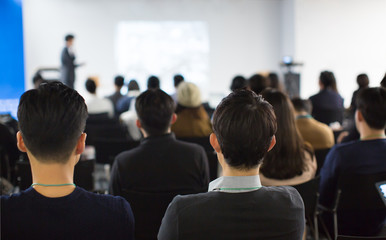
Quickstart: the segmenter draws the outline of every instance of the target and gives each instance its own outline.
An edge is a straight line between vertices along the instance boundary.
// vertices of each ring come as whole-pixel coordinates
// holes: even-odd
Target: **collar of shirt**
[[[209,186],[208,191],[217,191],[233,193],[248,192],[252,191],[257,190],[262,187],[259,175],[255,175],[251,176],[225,176],[218,178],[211,182],[210,182]]]

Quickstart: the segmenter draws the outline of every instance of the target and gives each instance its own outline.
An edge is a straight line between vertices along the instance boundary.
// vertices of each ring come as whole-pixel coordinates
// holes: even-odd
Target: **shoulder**
[[[204,152],[204,148],[201,146],[195,143],[192,143],[179,140],[175,140],[174,143],[176,146],[181,147],[188,150],[199,152]]]

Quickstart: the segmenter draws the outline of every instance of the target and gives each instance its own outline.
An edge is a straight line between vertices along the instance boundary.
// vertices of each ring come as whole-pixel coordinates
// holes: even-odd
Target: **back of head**
[[[275,115],[272,106],[260,96],[249,90],[237,90],[223,99],[216,109],[213,116],[213,129],[219,143],[222,152],[227,163],[234,168],[247,170],[258,166],[268,151],[272,138],[275,134],[277,129]]]
[[[293,106],[288,96],[281,92],[273,89],[267,89],[262,92],[262,96],[273,106],[277,119],[277,123],[278,129],[276,135],[276,145],[267,155],[262,166],[261,171],[268,177],[279,179],[288,179],[300,174],[304,169],[304,153],[303,155],[304,147],[304,142],[296,126]]]
[[[157,136],[165,134],[170,126],[172,116],[174,112],[174,102],[172,98],[167,94],[163,91],[159,89],[149,89],[138,96],[135,103],[135,106],[138,117],[142,127],[148,135],[153,136]]]
[[[368,87],[369,83],[369,79],[367,75],[368,74],[359,74],[357,77],[357,83],[360,89]]]
[[[385,129],[386,125],[386,89],[378,87],[374,88],[368,88],[364,89],[359,92],[356,100],[357,102],[357,110],[361,112],[366,122],[370,128],[377,129]]]
[[[320,75],[320,81],[323,85],[325,89],[330,89],[336,92],[337,92],[336,80],[334,74],[332,72],[328,71],[322,71]]]
[[[67,34],[65,37],[65,41],[67,42],[73,40],[74,39],[74,35],[72,34]]]
[[[232,92],[233,91],[234,91],[238,89],[243,89],[247,87],[248,83],[246,79],[243,76],[239,75],[238,75],[233,78],[230,88]]]
[[[89,93],[94,94],[96,93],[96,85],[95,81],[89,78],[88,80],[87,78],[85,85],[86,89]]]
[[[201,96],[200,89],[194,84],[190,82],[183,82],[178,86],[177,91],[177,103],[182,106],[188,108],[195,108],[200,106],[202,102],[201,101]]]
[[[252,91],[253,91],[257,94],[260,94],[265,88],[269,87],[269,83],[267,79],[263,76],[260,74],[256,74],[252,76],[251,76],[249,80],[249,85]]]
[[[34,85],[34,88],[38,88],[38,87],[41,83],[46,82],[43,78],[39,71],[38,72],[37,71],[33,77],[32,81]]]
[[[309,114],[311,114],[312,110],[312,101],[303,99],[296,97],[291,100],[291,101],[294,107],[294,108],[297,112],[301,112],[304,111],[308,113]]]
[[[270,85],[270,87],[275,89],[279,89],[279,78],[277,74],[272,72],[273,73],[269,73],[268,77]]]
[[[87,108],[83,98],[74,90],[57,81],[41,84],[38,89],[30,90],[26,92],[21,96],[18,111],[19,128],[25,144],[29,150],[39,161],[46,162],[53,162],[64,163],[68,159],[75,147],[78,139],[82,133],[85,127],[87,116]]]
[[[120,76],[116,76],[114,80],[114,82],[115,86],[120,87],[122,87],[124,83],[124,77],[119,75]]]
[[[128,89],[129,91],[138,90],[139,92],[139,89],[140,91],[139,86],[136,80],[132,79],[132,81],[131,79],[128,85]]]
[[[174,83],[174,87],[177,88],[180,83],[184,81],[184,77],[182,75],[178,74],[173,77]]]
[[[150,76],[148,79],[147,86],[148,89],[159,89],[160,87],[160,81],[158,77],[154,76]]]

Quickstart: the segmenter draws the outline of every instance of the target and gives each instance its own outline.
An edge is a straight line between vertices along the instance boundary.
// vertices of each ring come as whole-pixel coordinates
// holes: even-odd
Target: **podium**
[[[286,72],[284,74],[284,84],[286,91],[288,95],[291,99],[295,97],[300,97],[300,73],[294,73],[291,69],[296,66],[301,66],[304,64],[302,63],[298,63],[292,62],[292,58],[291,61],[283,61],[280,66],[284,66],[286,68]]]

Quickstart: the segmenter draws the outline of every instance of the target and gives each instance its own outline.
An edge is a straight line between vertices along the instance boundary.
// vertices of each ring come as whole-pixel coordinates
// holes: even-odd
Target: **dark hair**
[[[312,102],[310,100],[302,99],[298,97],[296,97],[291,100],[291,101],[293,105],[295,110],[299,112],[302,111],[306,111],[307,113],[311,114],[312,110]]]
[[[253,91],[257,94],[261,94],[259,93],[265,89],[265,88],[269,87],[269,83],[267,79],[263,76],[259,74],[255,74],[249,78],[249,85],[252,91]]]
[[[160,81],[158,77],[154,76],[150,76],[148,79],[147,84],[147,88],[150,89],[159,89],[160,87]]]
[[[323,84],[324,88],[334,90],[332,91],[338,92],[336,84],[336,80],[334,74],[332,72],[328,71],[322,71],[319,78],[321,83]]]
[[[281,179],[289,179],[302,174],[306,167],[305,162],[305,153],[304,155],[305,146],[302,138],[296,126],[293,106],[288,96],[281,92],[273,89],[267,89],[262,92],[262,96],[273,106],[277,119],[278,130],[276,134],[276,147],[267,153],[261,168],[261,172],[268,178]]]
[[[174,87],[177,88],[177,87],[180,83],[184,81],[184,77],[182,75],[178,74],[173,77],[174,83]]]
[[[278,89],[279,89],[279,78],[277,74],[273,72],[269,73],[268,77],[269,83],[271,88]]]
[[[74,35],[70,34],[69,34],[65,36],[65,40],[66,42],[70,40],[74,39]]]
[[[86,89],[89,93],[94,94],[96,91],[96,85],[95,81],[89,78],[88,80],[87,78],[85,85]]]
[[[132,79],[132,81],[131,79],[128,85],[128,89],[129,91],[136,90],[140,90],[139,87],[139,86],[136,80]]]
[[[140,94],[136,99],[135,107],[139,120],[144,130],[151,136],[158,136],[166,133],[170,125],[172,116],[174,112],[174,101],[168,94],[163,91],[159,89],[150,89]]]
[[[234,168],[243,170],[247,170],[258,166],[268,151],[272,138],[275,134],[277,129],[275,115],[272,106],[260,96],[249,90],[236,90],[223,99],[217,107],[213,116],[213,130],[218,140],[222,152],[227,163]]]
[[[371,128],[376,129],[384,129],[386,126],[386,89],[378,87],[373,88],[367,88],[360,90],[356,99],[357,103],[357,108],[362,114],[366,122]]]
[[[40,161],[64,163],[69,158],[75,147],[78,139],[84,130],[88,114],[84,99],[74,90],[57,81],[41,84],[38,89],[30,90],[26,92],[21,96],[17,114],[19,122],[19,126],[25,145],[34,156]]]
[[[246,79],[244,79],[246,78],[240,75],[235,76],[232,80],[232,82],[230,87],[231,91],[234,91],[238,89],[243,89],[247,87],[248,83]]]
[[[368,87],[369,83],[369,79],[367,75],[368,74],[359,74],[357,77],[357,83],[360,89]]]
[[[124,83],[124,77],[119,75],[117,76],[116,76],[114,80],[114,84],[118,87],[122,87]]]

